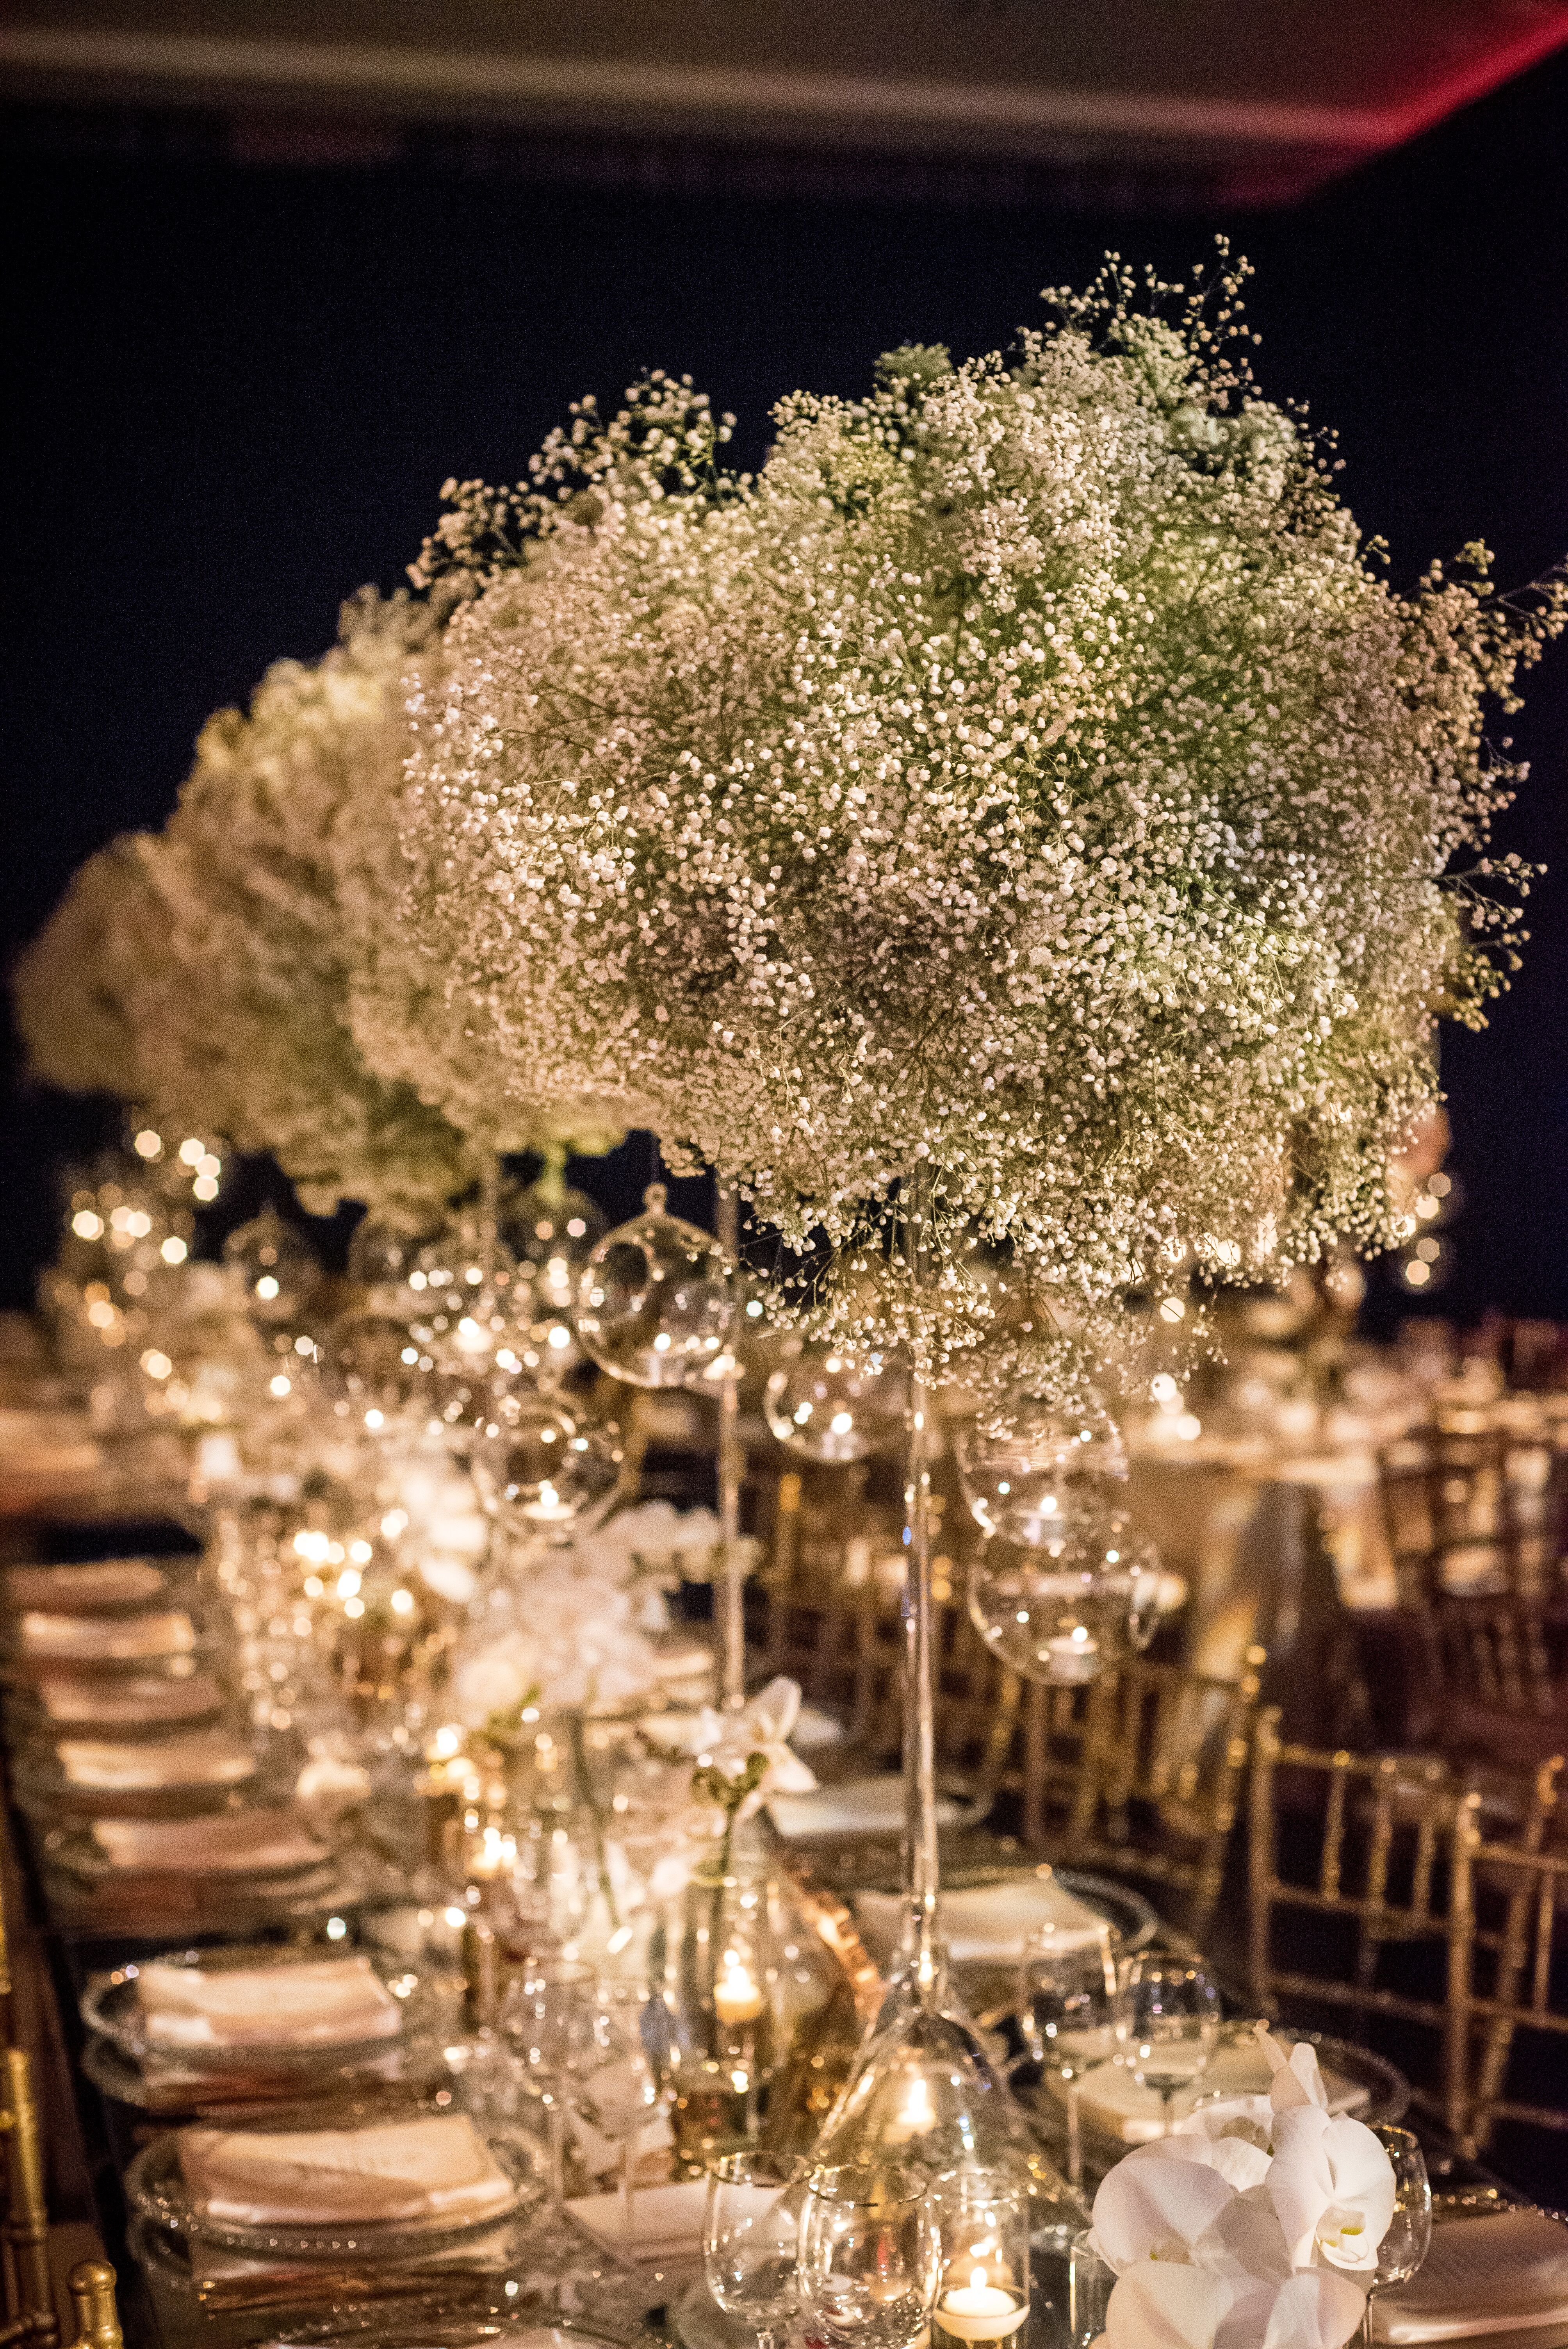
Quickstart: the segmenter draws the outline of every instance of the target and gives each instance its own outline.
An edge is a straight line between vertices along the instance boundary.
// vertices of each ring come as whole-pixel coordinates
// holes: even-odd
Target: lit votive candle
[[[1005,2286],[987,2282],[985,2268],[977,2266],[971,2269],[969,2282],[945,2289],[937,2302],[935,2316],[937,2329],[952,2337],[967,2343],[988,2343],[1005,2340],[1020,2329],[1027,2314],[1027,2302],[1016,2292]]]
[[[755,2021],[762,2013],[764,2003],[762,1992],[742,1961],[731,1957],[719,1974],[715,1985],[714,1999],[716,2014],[720,2022],[728,2025],[737,2025]]]
[[[1071,1633],[1051,1638],[1046,1644],[1046,1659],[1050,1678],[1057,1682],[1086,1682],[1098,1676],[1101,1668],[1099,1642],[1081,1627]]]

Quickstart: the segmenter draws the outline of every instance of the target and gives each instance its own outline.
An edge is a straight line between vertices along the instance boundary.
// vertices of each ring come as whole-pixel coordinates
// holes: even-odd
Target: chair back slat
[[[1457,2054],[1449,2121],[1467,2153],[1488,2147],[1500,2121],[1513,2121],[1556,2132],[1568,2131],[1568,2108],[1542,2106],[1506,2095],[1511,2063],[1518,2052],[1518,2033],[1541,2033],[1559,2044],[1568,2033],[1568,2007],[1554,1979],[1557,1920],[1568,1909],[1568,1855],[1532,1845],[1493,1842],[1482,1837],[1480,1795],[1471,1793],[1460,1806],[1455,1846],[1456,1905],[1461,1902],[1477,1929],[1456,1955],[1449,1980]],[[1503,1930],[1487,1936],[1478,1929],[1481,1909],[1501,1903],[1506,1912]]]
[[[1352,2014],[1363,2029],[1374,2015],[1424,2025],[1434,2034],[1439,2061],[1419,2094],[1436,2107],[1449,2096],[1450,2018],[1447,2000],[1380,1979],[1385,1953],[1396,1945],[1429,1944],[1439,1956],[1461,1930],[1457,1875],[1449,1861],[1459,1794],[1449,1764],[1434,1754],[1374,1755],[1323,1751],[1282,1740],[1279,1707],[1269,1707],[1258,1718],[1253,1742],[1250,1808],[1249,1885],[1251,1987],[1264,2013],[1277,2013],[1284,2000]],[[1292,1918],[1289,1965],[1275,1952],[1281,1920]],[[1302,1930],[1308,1915],[1324,1920],[1321,1938]]]

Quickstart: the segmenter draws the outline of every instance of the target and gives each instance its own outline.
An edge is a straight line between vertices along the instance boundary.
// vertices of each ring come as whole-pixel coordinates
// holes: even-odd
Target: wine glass
[[[1092,2229],[1074,2236],[1069,2248],[1068,2340],[1071,2349],[1094,2349],[1104,2334],[1109,2299],[1117,2281],[1117,2274],[1101,2257]]]
[[[546,2113],[552,2197],[558,2206],[564,2199],[565,2134],[568,2106],[574,2101],[580,2081],[603,2060],[603,2051],[594,2032],[594,1978],[591,1968],[573,1960],[529,1958],[518,1968],[501,2005],[500,2023],[521,2073],[522,2087],[542,2104]]]
[[[630,2258],[634,2239],[633,2202],[638,2160],[645,2137],[666,2099],[645,2040],[644,2021],[650,1995],[646,1983],[632,1980],[599,1983],[592,2024],[599,2058],[582,2096],[582,2112],[588,2124],[619,2149],[619,2189],[623,2246]]]
[[[759,2349],[772,2349],[776,2328],[787,2323],[797,2305],[797,2270],[804,2166],[788,2155],[748,2147],[717,2156],[710,2163],[703,2226],[704,2271],[709,2291],[720,2309],[755,2329]]]
[[[1165,2135],[1172,2127],[1172,2101],[1178,2089],[1194,2085],[1208,2066],[1218,2038],[1222,2008],[1216,1989],[1201,1965],[1179,1957],[1151,1955],[1135,1959],[1128,1968],[1117,1998],[1115,2030],[1123,2063],[1140,2085],[1153,2088],[1162,2099]]]
[[[908,2349],[928,2326],[939,2282],[941,2249],[928,2180],[911,2173],[871,2168],[824,2168],[812,2174],[806,2192],[798,2253],[800,2296],[813,2329],[831,2349]]]
[[[1374,2129],[1389,2159],[1395,2179],[1396,2196],[1393,2216],[1378,2248],[1376,2278],[1366,2281],[1367,2308],[1357,2341],[1367,2349],[1373,2344],[1373,2294],[1411,2278],[1423,2264],[1429,2247],[1432,2223],[1430,2186],[1424,2154],[1414,2134],[1401,2127],[1381,2124]]]
[[[1116,1971],[1107,1932],[1087,1943],[1077,1938],[1066,1940],[1055,1926],[1046,1925],[1027,1944],[1018,1976],[1018,2020],[1031,2059],[1062,2080],[1067,2095],[1068,2177],[1075,2188],[1081,2182],[1081,2149],[1078,2122],[1078,2085],[1086,2074],[1111,2059],[1116,2052]]]

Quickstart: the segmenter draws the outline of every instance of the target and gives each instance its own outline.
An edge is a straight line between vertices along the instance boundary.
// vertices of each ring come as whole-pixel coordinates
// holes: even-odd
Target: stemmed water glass
[[[1181,1957],[1152,1955],[1134,1959],[1125,1971],[1116,2002],[1115,2031],[1124,2064],[1140,2085],[1153,2088],[1161,2098],[1165,2135],[1171,2130],[1173,2100],[1178,2090],[1193,2085],[1206,2070],[1218,2041],[1222,2005],[1216,1990],[1202,1966]]]
[[[1357,2341],[1365,2349],[1373,2349],[1373,2294],[1392,2285],[1406,2282],[1418,2271],[1425,2261],[1430,2243],[1432,2221],[1430,2185],[1423,2151],[1411,2131],[1385,2124],[1374,2129],[1389,2159],[1395,2178],[1396,2196],[1393,2216],[1379,2246],[1376,2276],[1367,2283],[1367,2308]]]
[[[1028,1944],[1019,1970],[1018,2019],[1030,2058],[1062,2081],[1067,2096],[1068,2178],[1075,2188],[1081,2183],[1081,2149],[1078,2110],[1079,2085],[1086,2074],[1110,2060],[1116,2051],[1116,1971],[1107,1933],[1087,1942],[1080,1938],[1068,1941],[1056,1927],[1047,1925]]]
[[[500,2025],[519,2068],[521,2086],[543,2106],[547,2121],[551,2194],[557,2206],[564,2199],[565,2135],[569,2105],[577,2100],[583,2080],[603,2060],[604,2051],[595,2032],[594,1978],[591,1968],[573,1961],[528,1959],[519,1968],[507,1990],[500,2012]]]
[[[910,2171],[827,2168],[813,2173],[808,2183],[799,2240],[799,2293],[813,2331],[832,2349],[907,2349],[928,2327],[939,2284],[941,2249],[929,2179]]]
[[[619,2195],[623,2242],[629,2257],[634,2240],[633,2199],[640,2145],[665,2097],[642,2033],[650,1992],[645,1983],[627,1981],[599,1984],[591,2026],[598,2051],[598,2062],[580,2097],[585,2121],[619,2148]]]
[[[805,2168],[797,2159],[777,2152],[748,2148],[717,2156],[710,2164],[703,2227],[704,2271],[709,2291],[722,2311],[752,2327],[760,2349],[772,2349],[777,2329],[787,2324],[797,2307],[799,2244]]]

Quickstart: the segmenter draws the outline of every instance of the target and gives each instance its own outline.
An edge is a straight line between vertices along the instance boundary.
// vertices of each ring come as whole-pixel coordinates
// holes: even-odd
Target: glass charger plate
[[[169,2123],[193,2121],[229,2126],[252,2115],[275,2116],[297,2108],[303,2096],[322,2106],[325,2126],[345,2100],[386,2117],[408,2109],[409,2099],[431,2094],[449,2078],[443,2039],[438,2036],[399,2038],[379,2043],[383,2053],[363,2064],[335,2061],[335,2051],[325,2049],[319,2068],[261,2066],[252,2073],[234,2068],[207,2073],[175,2066],[142,2065],[96,2033],[85,2040],[80,2061],[83,2073],[106,2097]]]
[[[164,2232],[256,2259],[367,2262],[415,2259],[421,2253],[480,2237],[507,2224],[544,2194],[541,2148],[527,2134],[497,2122],[473,2125],[511,2183],[511,2198],[500,2208],[461,2220],[438,2214],[423,2221],[392,2220],[337,2221],[313,2227],[277,2222],[262,2226],[212,2219],[191,2199],[181,2171],[177,2134],[160,2136],[136,2156],[123,2176],[126,2197],[136,2213]],[[266,2121],[246,2129],[245,2135],[285,2134],[285,2124]]]
[[[17,1753],[13,1765],[13,1792],[17,1806],[27,1816],[50,1822],[70,1817],[146,1819],[192,1817],[240,1807],[273,1806],[292,1794],[294,1773],[269,1772],[260,1756],[251,1756],[252,1766],[244,1775],[218,1780],[195,1778],[151,1785],[85,1785],[66,1775],[52,1747],[37,1740]]]
[[[222,1895],[231,1891],[241,1902],[278,1890],[298,1888],[331,1864],[334,1856],[326,1845],[312,1836],[302,1821],[294,1848],[280,1860],[281,1840],[269,1860],[262,1849],[252,1855],[256,1864],[247,1867],[181,1865],[179,1858],[160,1855],[156,1846],[134,1865],[116,1865],[86,1822],[69,1824],[50,1831],[42,1838],[45,1865],[73,1877],[85,1886],[138,1889],[151,1879]],[[236,1819],[261,1806],[245,1804],[233,1807]],[[108,1820],[111,1816],[100,1804],[94,1816]],[[211,1818],[212,1814],[195,1814],[193,1817]]]
[[[184,2071],[214,2073],[231,2069],[247,2072],[315,2071],[325,2065],[338,2069],[384,2057],[412,2039],[454,2025],[453,1995],[430,1978],[386,1953],[342,1950],[330,1945],[296,1948],[239,1945],[165,1952],[145,1961],[210,1975],[263,1970],[282,1971],[303,1964],[322,1965],[362,1956],[397,2003],[399,2030],[362,2039],[178,2044],[147,2036],[139,2003],[139,1966],[133,1964],[91,1977],[82,1995],[79,2007],[88,2026],[140,2065],[150,2061]]]
[[[1119,1880],[1089,1870],[1052,1865],[1051,1874],[1062,1887],[1107,1920],[1118,1937],[1123,1956],[1147,1949],[1162,1929],[1158,1913],[1145,1898]],[[943,1847],[941,1882],[944,1890],[960,1891],[1025,1880],[1036,1875],[1043,1863],[998,1838],[958,1838]],[[897,1893],[903,1889],[901,1857],[895,1846],[875,1853],[862,1847],[854,1868],[846,1869],[824,1864],[812,1870],[849,1899],[859,1891]],[[964,1972],[1016,1968],[1014,1956],[1001,1955],[963,1961]]]

